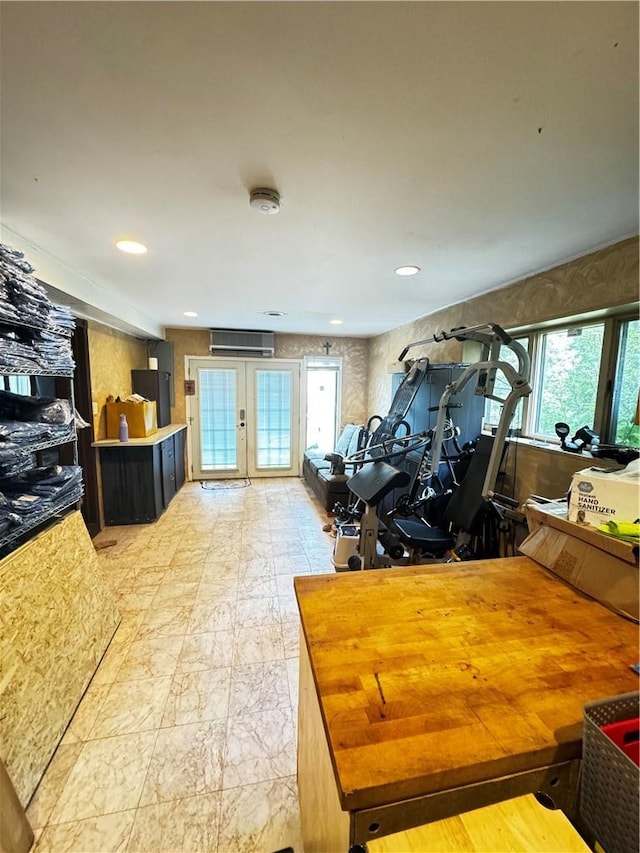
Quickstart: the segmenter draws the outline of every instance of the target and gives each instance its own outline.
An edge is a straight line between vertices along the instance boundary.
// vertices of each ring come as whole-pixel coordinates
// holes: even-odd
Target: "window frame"
[[[303,364],[304,382],[300,383],[304,386],[304,397],[301,396],[301,403],[304,413],[304,441],[301,441],[301,446],[305,444],[307,440],[309,415],[308,408],[308,374],[316,370],[334,369],[336,373],[336,389],[334,434],[336,441],[341,432],[342,416],[343,372],[343,356],[312,356],[306,355]]]
[[[550,442],[560,444],[560,439],[555,435],[535,431],[535,426],[540,408],[540,394],[543,375],[544,335],[553,334],[596,326],[603,326],[603,337],[598,378],[596,385],[596,393],[593,429],[601,435],[599,427],[602,412],[598,405],[602,403],[603,371],[606,360],[604,356],[607,350],[608,326],[606,318],[595,318],[591,320],[572,322],[566,324],[538,329],[532,335],[532,374],[530,382],[533,390],[529,397],[528,417],[525,434],[532,440]],[[572,431],[576,431],[585,424],[570,424]]]
[[[611,435],[616,397],[616,378],[620,348],[625,324],[639,318],[637,305],[615,313],[595,312],[588,316],[560,318],[556,321],[523,328],[508,329],[508,333],[514,338],[523,342],[527,339],[531,365],[531,379],[532,393],[523,399],[521,423],[511,425],[525,439],[560,445],[558,437],[534,431],[538,408],[538,393],[542,371],[543,336],[548,333],[565,331],[603,324],[603,337],[597,385],[593,428],[598,434],[602,443],[614,443],[616,437]],[[485,429],[496,425],[485,419]],[[571,424],[572,429],[578,430],[583,424]]]
[[[512,422],[509,426],[510,434],[518,436],[525,436],[525,427],[528,422],[528,416],[530,395],[521,398],[518,402],[522,407],[520,417],[518,420],[515,412]],[[530,362],[533,368],[533,357],[531,349],[532,343],[532,337],[530,333],[516,333],[508,332],[515,340],[522,343],[526,342],[525,348],[529,354]],[[491,420],[487,418],[487,413],[491,404],[498,401],[487,399],[485,402],[485,407],[483,423],[485,430],[490,430],[498,426],[498,420]],[[502,372],[500,375],[504,378]]]

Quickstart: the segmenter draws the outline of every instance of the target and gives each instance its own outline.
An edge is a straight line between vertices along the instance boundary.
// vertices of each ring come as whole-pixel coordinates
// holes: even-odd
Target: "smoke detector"
[[[257,188],[250,191],[250,207],[261,214],[270,215],[278,214],[280,207],[280,195],[276,190],[269,188]]]

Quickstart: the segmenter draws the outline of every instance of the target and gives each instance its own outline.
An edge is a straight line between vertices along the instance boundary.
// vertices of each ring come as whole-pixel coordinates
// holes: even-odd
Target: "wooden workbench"
[[[300,697],[298,779],[305,851],[339,852],[367,840],[511,797],[542,790],[570,815],[574,807],[584,702],[637,689],[638,677],[628,668],[638,658],[637,627],[571,588],[527,557],[295,578],[295,587],[301,616]]]

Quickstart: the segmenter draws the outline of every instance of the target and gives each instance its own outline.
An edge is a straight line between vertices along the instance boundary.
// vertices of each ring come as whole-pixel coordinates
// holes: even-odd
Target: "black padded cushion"
[[[445,522],[453,524],[455,528],[470,533],[478,516],[488,506],[482,495],[482,489],[493,448],[494,440],[493,436],[481,435],[471,458],[468,469],[461,484],[454,492],[448,505],[444,516]]]
[[[398,533],[400,538],[405,544],[409,544],[413,546],[428,549],[439,549],[451,547],[454,543],[453,537],[449,533],[438,528],[433,528],[422,522],[414,520],[401,518],[402,519],[394,519],[394,526]]]
[[[351,492],[371,506],[376,506],[392,489],[408,485],[410,478],[409,472],[396,469],[383,461],[378,461],[371,463],[367,463],[346,482]]]

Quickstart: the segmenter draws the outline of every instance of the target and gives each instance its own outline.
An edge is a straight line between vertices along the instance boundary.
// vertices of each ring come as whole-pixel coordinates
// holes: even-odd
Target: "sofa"
[[[317,448],[312,447],[305,451],[303,459],[303,476],[326,512],[331,513],[336,502],[346,505],[349,501],[349,490],[347,486],[347,481],[352,474],[352,466],[347,465],[343,473],[332,473],[332,462],[325,457],[329,454]],[[363,426],[349,423],[345,425],[337,441],[333,452],[340,457],[347,457],[357,450],[363,431]]]

